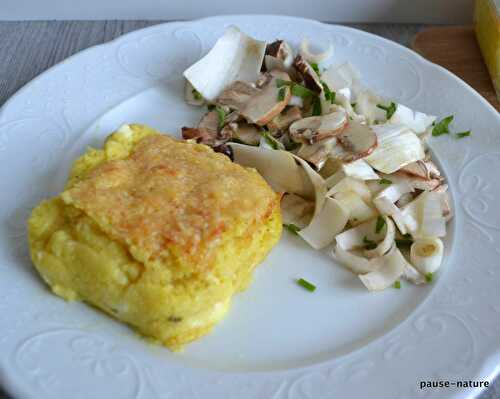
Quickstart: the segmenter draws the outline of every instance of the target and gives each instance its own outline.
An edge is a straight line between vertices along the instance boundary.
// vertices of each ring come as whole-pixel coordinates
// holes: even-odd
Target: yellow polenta
[[[29,220],[29,238],[32,260],[39,273],[57,295],[69,300],[84,300],[118,319],[130,324],[140,332],[174,349],[207,333],[227,312],[231,296],[248,285],[253,270],[280,238],[281,230],[279,198],[255,170],[241,167],[204,145],[179,141],[140,125],[127,125],[108,137],[102,150],[90,149],[74,163],[65,191],[35,208]]]

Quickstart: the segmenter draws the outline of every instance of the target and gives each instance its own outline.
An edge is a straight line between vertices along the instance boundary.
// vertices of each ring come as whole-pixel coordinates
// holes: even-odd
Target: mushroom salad
[[[426,144],[429,136],[447,133],[452,116],[438,122],[435,117],[382,98],[361,85],[359,72],[349,63],[325,67],[333,52],[331,44],[323,53],[312,53],[307,39],[302,42],[297,53],[284,39],[268,43],[251,38],[235,27],[229,27],[205,56],[186,70],[185,98],[188,104],[207,108],[197,127],[182,127],[182,138],[205,144],[229,156],[236,162],[256,169],[276,191],[283,193],[281,204],[284,226],[292,233],[298,235],[315,249],[329,248],[331,256],[358,276],[368,290],[382,290],[388,287],[401,288],[401,278],[415,284],[430,282],[442,262],[446,225],[453,215],[444,178],[431,157]]]

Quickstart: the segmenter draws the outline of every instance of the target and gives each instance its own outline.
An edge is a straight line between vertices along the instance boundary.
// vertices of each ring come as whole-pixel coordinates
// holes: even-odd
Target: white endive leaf
[[[378,269],[369,273],[359,276],[359,277],[368,290],[372,291],[383,290],[391,286],[403,275],[407,262],[399,250],[394,246],[387,254],[380,258],[374,258],[377,259],[381,259],[383,263]]]
[[[356,100],[356,112],[364,117],[367,123],[371,125],[375,123],[375,122],[386,121],[386,112],[383,110],[377,107],[377,105],[382,103],[385,101],[380,97],[368,90],[363,90],[357,95]]]
[[[369,250],[364,250],[364,255],[369,258],[373,258],[381,256],[388,252],[394,244],[395,234],[395,227],[393,221],[388,217],[384,217],[385,224],[381,232],[385,233],[383,240],[378,243],[376,248]]]
[[[339,233],[345,226],[347,222],[349,214],[337,200],[327,197],[320,212],[314,216],[310,224],[305,228],[299,231],[298,234],[315,249],[320,249],[325,247],[333,241],[335,235]]]
[[[281,200],[281,208],[282,220],[284,224],[293,224],[302,229],[310,223],[314,212],[315,206],[314,202],[306,200],[301,197],[294,194],[285,194]]]
[[[376,228],[377,219],[373,219],[368,221],[350,229],[344,231],[336,236],[335,239],[338,247],[345,250],[351,250],[363,247],[366,245],[365,238],[369,240],[378,242],[384,240],[385,230],[383,229],[377,233]]]
[[[411,262],[422,274],[433,273],[440,267],[443,256],[443,242],[438,238],[429,238],[425,239],[418,239],[412,244],[410,252],[410,258]]]
[[[332,258],[339,262],[342,265],[350,270],[354,273],[359,275],[375,271],[379,268],[382,264],[381,258],[368,259],[362,256],[357,255],[353,252],[348,251],[340,247],[337,242],[337,244],[332,252]]]
[[[304,38],[301,43],[299,52],[305,60],[311,63],[320,63],[328,59],[332,56],[333,52],[333,47],[332,42],[328,43],[328,47],[322,52],[314,53],[310,51],[310,46],[308,38]]]
[[[225,32],[217,41],[212,49],[201,59],[184,71],[184,76],[197,91],[206,99],[212,101],[230,84],[237,80],[251,82],[255,82],[259,76],[265,52],[266,46],[265,42],[256,40],[243,33],[235,26],[230,26]]]
[[[346,62],[346,63],[336,66],[332,66],[322,73],[321,78],[329,87],[332,90],[336,91],[340,90],[344,88],[355,89],[359,86],[359,81],[361,76],[359,71],[350,63]]]
[[[326,183],[329,188],[334,186],[342,180],[343,178],[348,177],[355,179],[362,180],[375,180],[380,178],[370,165],[363,159],[359,159],[352,162],[347,163],[343,163],[335,173],[326,179]]]
[[[404,214],[402,210],[397,207],[394,203],[404,194],[413,191],[412,187],[404,182],[396,184],[392,184],[377,194],[373,199],[373,203],[380,213],[383,215],[391,216],[402,234],[406,234],[410,225],[412,230],[416,228],[415,223],[410,217]]]
[[[446,220],[443,214],[443,194],[436,192],[423,192],[420,204],[420,213],[421,217],[420,222],[420,228],[417,234],[418,237],[444,237],[446,234]]]
[[[365,182],[351,177],[344,177],[337,181],[336,181],[338,177],[344,174],[341,170],[341,175],[337,175],[338,172],[329,178],[325,182],[327,187],[331,187],[330,188],[326,195],[328,196],[332,196],[340,192],[352,191],[358,194],[364,201],[369,202],[371,201],[372,195]],[[334,185],[332,186],[332,182]]]
[[[381,172],[389,174],[398,170],[402,167],[410,163],[423,159],[425,155],[424,149],[419,137],[408,128],[403,125],[383,124],[371,126],[377,136],[378,144],[372,153],[364,159],[375,169]]]
[[[430,115],[417,111],[415,111],[401,104],[397,104],[396,110],[388,122],[395,124],[401,124],[405,125],[411,129],[418,134],[424,133],[432,124],[436,120],[435,116]]]
[[[420,273],[417,269],[412,266],[411,264],[407,263],[404,270],[403,274],[403,278],[412,283],[417,285],[422,284],[426,282],[424,275]]]
[[[334,195],[334,198],[338,200],[349,213],[349,220],[352,225],[357,225],[373,218],[377,216],[376,211],[372,207],[368,206],[366,202],[356,193],[352,191],[342,191],[344,192],[339,192]]]
[[[235,162],[244,166],[255,168],[276,192],[284,192],[296,194],[308,199],[316,199],[316,190],[304,168],[297,164],[294,157],[289,152],[233,143],[228,143],[233,150],[234,158]]]

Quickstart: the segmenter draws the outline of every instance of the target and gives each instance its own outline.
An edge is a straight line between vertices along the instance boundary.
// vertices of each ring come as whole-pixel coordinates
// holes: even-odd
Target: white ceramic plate
[[[495,205],[500,193],[500,116],[490,105],[462,81],[403,47],[367,33],[302,19],[268,16],[234,16],[160,25],[128,34],[112,42],[82,52],[46,72],[18,92],[0,111],[0,346],[1,384],[17,398],[269,398],[334,398],[473,397],[479,391],[468,389],[419,390],[419,380],[491,378],[497,373],[500,356],[500,246],[500,213]],[[131,330],[83,304],[64,302],[50,293],[34,272],[28,256],[25,222],[34,204],[60,190],[70,161],[90,144],[100,146],[105,135],[124,122],[141,122],[178,135],[180,126],[195,124],[201,111],[183,104],[181,72],[207,51],[230,23],[260,39],[284,38],[295,45],[305,36],[317,43],[334,42],[334,63],[348,60],[360,68],[365,84],[384,95],[439,117],[455,114],[454,130],[473,129],[473,136],[459,141],[449,136],[432,139],[432,148],[450,183],[456,212],[446,244],[446,261],[433,284],[421,288],[405,284],[401,290],[389,289],[380,293],[367,293],[356,277],[287,233],[256,273],[252,287],[236,297],[229,315],[210,335],[188,346],[185,352],[175,354],[139,339]],[[293,282],[302,276],[319,286],[313,295]]]

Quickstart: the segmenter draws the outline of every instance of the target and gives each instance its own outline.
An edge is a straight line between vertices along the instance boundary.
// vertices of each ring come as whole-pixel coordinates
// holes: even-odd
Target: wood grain
[[[497,99],[492,83],[475,37],[474,31],[471,26],[457,26],[455,27],[437,27],[429,28],[418,33],[411,44],[413,49],[429,60],[446,68],[465,81],[484,97],[500,112],[500,103]]]

